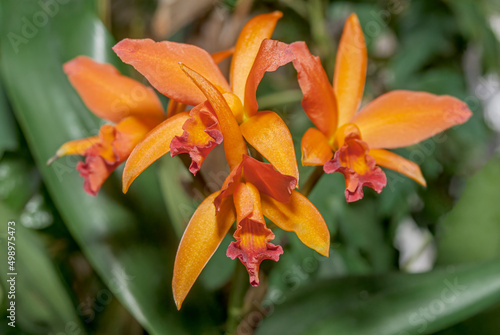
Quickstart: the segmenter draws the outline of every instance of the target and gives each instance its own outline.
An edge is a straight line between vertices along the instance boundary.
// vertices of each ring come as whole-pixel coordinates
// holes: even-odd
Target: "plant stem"
[[[303,195],[307,197],[308,197],[311,192],[321,177],[324,173],[323,166],[317,166],[308,178],[300,190]]]
[[[244,313],[243,306],[246,293],[249,285],[247,272],[244,266],[238,262],[236,265],[235,270],[233,277],[233,281],[230,294],[228,308],[228,317],[226,329],[226,334],[231,335],[235,333],[238,325],[242,318]]]

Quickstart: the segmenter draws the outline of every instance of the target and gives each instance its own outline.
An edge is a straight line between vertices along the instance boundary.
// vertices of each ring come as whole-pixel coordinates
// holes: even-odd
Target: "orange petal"
[[[363,34],[358,18],[355,13],[350,15],[345,24],[343,33],[339,45],[336,57],[336,61],[333,82],[333,87],[337,101],[338,111],[338,124],[339,126],[350,121],[355,114],[358,108],[362,98],[365,82],[367,63],[367,55],[366,46]]]
[[[252,116],[257,112],[258,108],[256,97],[257,88],[265,73],[266,72],[271,72],[276,70],[280,67],[292,61],[295,57],[288,44],[273,40],[266,39],[262,43],[248,76],[246,83],[244,102],[245,110],[248,116]]]
[[[189,153],[192,160],[189,171],[195,175],[199,170],[204,160],[214,147],[222,142],[223,138],[222,133],[220,132],[217,118],[208,102],[197,105],[189,113],[190,117],[183,126],[184,131],[182,136],[177,136],[172,139],[170,146],[172,157],[182,153]]]
[[[380,149],[371,149],[368,154],[373,157],[378,165],[394,170],[407,176],[420,184],[425,187],[426,186],[426,182],[421,172],[420,168],[417,164],[398,155],[392,152],[386,150]]]
[[[180,65],[182,69],[193,82],[198,86],[212,106],[212,107],[216,114],[219,121],[220,127],[224,140],[224,147],[227,161],[231,170],[232,170],[241,162],[243,157],[247,152],[247,148],[245,144],[238,124],[232,112],[222,94],[216,89],[214,85],[201,75],[188,67],[181,63]]]
[[[196,105],[206,100],[203,94],[181,70],[177,64],[181,61],[194,70],[210,80],[217,88],[224,92],[230,90],[229,86],[219,69],[210,55],[204,50],[193,45],[172,42],[168,41],[156,42],[149,39],[142,39],[138,40],[128,39],[124,39],[112,48],[116,53],[124,62],[133,66],[138,71],[145,76],[154,87],[163,94],[168,97],[188,105]]]
[[[122,75],[110,64],[101,64],[85,56],[80,56],[64,64],[63,68],[71,83],[78,93],[88,108],[95,114],[101,118],[116,123],[128,116],[142,116],[160,118],[164,118],[163,108],[155,92],[151,89],[132,79]]]
[[[60,157],[67,155],[84,155],[85,151],[100,140],[99,136],[95,136],[82,139],[70,141],[65,143],[57,150],[56,154],[47,161],[47,165],[50,165],[54,161]]]
[[[186,105],[175,100],[171,99],[170,99],[168,104],[167,111],[167,118],[182,112],[186,110]]]
[[[302,138],[301,144],[302,156],[302,165],[307,166],[320,166],[325,164],[329,160],[333,157],[333,153],[328,143],[327,139],[322,132],[315,128],[309,128],[306,132]]]
[[[173,278],[172,283],[173,295],[177,308],[180,309],[185,298],[204,267],[218,247],[230,228],[235,219],[234,208],[230,197],[223,200],[220,211],[217,215],[213,202],[219,192],[216,192],[206,198],[199,206],[193,215],[182,237],[175,259]]]
[[[123,181],[123,192],[126,193],[131,184],[139,174],[143,172],[146,168],[163,155],[170,151],[170,143],[174,137],[182,135],[183,131],[182,127],[189,117],[189,112],[183,112],[168,119],[161,123],[147,134],[147,136],[138,144],[137,144],[127,160],[123,173],[122,183]]]
[[[297,191],[293,191],[289,202],[285,203],[280,202],[262,193],[262,205],[264,216],[268,218],[279,227],[284,230],[295,232],[300,240],[307,246],[325,256],[329,256],[330,236],[328,228],[321,214],[311,202],[304,196]]]
[[[275,113],[268,110],[263,112],[259,112],[245,122],[240,125],[241,131],[247,142],[251,145],[267,159],[280,173],[294,177],[298,182],[299,175],[292,137],[288,128],[282,119]]]
[[[211,54],[212,59],[213,57],[214,62],[218,64],[226,59],[232,55],[233,55],[234,51],[234,47],[232,48],[218,52]]]
[[[292,191],[297,185],[297,179],[291,176],[282,174],[274,169],[274,167],[270,164],[261,162],[251,157],[245,155],[242,162],[244,179],[248,182],[252,183],[261,193],[266,194],[281,202],[288,202]]]
[[[424,92],[416,92],[400,90],[384,94],[367,105],[355,116],[352,122],[357,124],[361,132],[363,141],[367,142],[371,149],[384,148],[397,148],[415,144],[451,127],[466,122],[472,114],[465,103],[451,96],[439,96]]]
[[[281,247],[268,242],[276,237],[271,230],[266,227],[265,220],[262,213],[260,194],[256,187],[250,183],[239,183],[234,193],[234,200],[237,216],[238,227],[234,234],[235,242],[231,242],[227,250],[227,256],[232,259],[239,258],[241,262],[245,265],[249,274],[251,286],[259,286],[259,276],[258,278],[260,263],[267,258],[278,262],[280,256],[283,252]]]
[[[241,101],[244,101],[245,87],[248,76],[260,47],[262,41],[267,38],[271,37],[278,19],[282,18],[282,12],[276,11],[268,14],[262,14],[255,17],[248,21],[241,31],[236,44],[230,70],[230,82],[233,93],[239,97]]]
[[[297,71],[299,84],[303,93],[302,105],[307,115],[318,129],[329,139],[334,133],[337,126],[337,104],[333,90],[329,82],[326,74],[322,66],[319,58],[312,55],[304,42],[296,42],[291,44],[292,50],[297,58],[293,61],[294,66]]]

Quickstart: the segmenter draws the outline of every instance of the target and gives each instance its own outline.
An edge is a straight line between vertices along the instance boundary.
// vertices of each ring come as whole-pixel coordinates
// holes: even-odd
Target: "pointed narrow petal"
[[[163,108],[155,92],[151,89],[132,79],[122,75],[110,64],[101,64],[85,56],[80,56],[64,64],[63,68],[73,86],[77,91],[85,104],[94,114],[103,119],[116,123],[128,116],[143,116],[147,117],[164,118]]]
[[[193,215],[182,237],[175,259],[173,278],[172,283],[173,295],[177,308],[180,309],[182,304],[188,293],[204,267],[218,247],[230,228],[235,219],[235,213],[233,204],[231,198],[227,198],[222,201],[220,210],[217,216],[213,201],[219,192],[216,192],[205,199],[199,206]]]
[[[194,70],[210,80],[217,88],[224,92],[230,91],[229,85],[212,58],[206,51],[198,47],[192,45],[172,42],[168,41],[156,42],[149,39],[124,39],[113,47],[116,54],[126,63],[131,65],[138,71],[147,78],[151,85],[163,94],[168,97],[188,105],[196,105],[204,101],[205,97],[201,91],[189,80],[181,70],[177,64],[181,61]]]
[[[301,142],[302,158],[302,165],[307,166],[319,166],[323,165],[333,157],[333,152],[328,143],[327,139],[322,132],[315,128],[311,128],[306,131],[303,137]]]
[[[426,186],[426,182],[423,176],[420,168],[417,164],[398,155],[392,152],[386,150],[380,149],[371,149],[368,154],[375,159],[377,165],[394,170],[407,176],[415,181],[425,187]]]
[[[280,256],[283,252],[282,247],[268,242],[276,237],[266,226],[262,212],[260,194],[256,187],[250,183],[239,183],[235,190],[233,197],[237,215],[238,228],[233,235],[237,242],[231,242],[227,250],[227,256],[232,259],[239,258],[241,262],[245,265],[249,274],[250,284],[253,286],[259,286],[259,271],[260,263],[267,258],[278,262]]]
[[[366,46],[363,34],[358,18],[355,14],[351,14],[351,16],[347,19],[337,52],[333,83],[333,86],[338,105],[338,126],[342,125],[350,121],[355,114],[361,101],[364,89],[367,65],[367,53]]]
[[[219,121],[220,127],[224,140],[224,148],[227,161],[231,170],[232,170],[241,162],[243,157],[247,152],[247,148],[242,136],[239,126],[232,112],[223,96],[216,88],[216,87],[200,74],[181,63],[180,66],[187,75],[200,89],[210,103]]]
[[[298,75],[298,81],[304,96],[302,101],[302,105],[307,115],[318,129],[329,139],[333,135],[337,127],[337,102],[331,85],[318,57],[312,55],[304,42],[296,42],[291,44],[292,50],[296,58],[293,63]]]
[[[241,101],[244,101],[245,87],[247,79],[261,44],[264,39],[271,37],[277,22],[282,16],[282,12],[276,11],[272,13],[259,15],[248,21],[241,31],[236,44],[230,70],[230,82],[233,93],[239,97]]]
[[[364,197],[363,188],[365,186],[372,188],[379,194],[386,185],[386,176],[379,166],[377,168],[374,158],[368,154],[369,149],[366,143],[360,140],[359,135],[355,134],[350,136],[345,139],[343,146],[336,151],[333,159],[325,163],[323,168],[326,173],[340,172],[345,176],[346,186],[345,194],[347,202],[351,202],[359,200]]]
[[[290,195],[297,185],[297,179],[291,176],[282,174],[274,169],[274,167],[270,164],[261,162],[251,157],[245,155],[242,163],[243,167],[243,175],[245,180],[253,184],[260,192],[268,195],[279,201],[284,202],[289,201]]]
[[[415,144],[424,140],[453,126],[464,123],[471,117],[472,113],[464,102],[450,96],[438,96],[430,93],[399,90],[386,93],[365,106],[354,118],[352,122],[357,124],[361,132],[363,140],[373,149],[384,148],[397,148]]]
[[[298,180],[299,177],[297,163],[292,137],[288,128],[280,116],[273,112],[269,111],[263,111],[256,114],[245,122],[239,125],[245,140],[267,159],[280,173],[291,176]]]
[[[189,171],[195,175],[199,170],[203,162],[207,156],[216,145],[222,143],[223,137],[220,131],[217,118],[207,101],[195,107],[189,112],[190,117],[183,125],[184,132],[181,136],[177,136],[173,138],[170,145],[172,157],[182,153],[188,153],[192,160]]]
[[[211,54],[211,56],[215,63],[218,64],[223,61],[229,57],[233,55],[234,51],[234,47],[229,49],[221,51]]]
[[[47,165],[50,165],[54,161],[59,158],[66,155],[84,155],[85,151],[100,140],[99,136],[95,136],[82,139],[70,141],[65,143],[57,150],[56,154],[47,161]]]
[[[244,101],[244,105],[248,116],[252,116],[257,112],[258,108],[256,97],[257,88],[265,73],[275,71],[280,67],[287,64],[292,61],[295,57],[290,48],[290,45],[274,40],[265,39],[262,43],[248,76],[246,83]]]
[[[182,127],[189,117],[189,112],[183,112],[168,119],[161,123],[147,134],[145,138],[141,142],[137,144],[127,160],[123,173],[122,181],[123,192],[126,193],[132,182],[150,165],[159,158],[170,151],[170,143],[174,137],[182,135],[183,131]]]
[[[262,194],[262,202],[263,214],[280,228],[287,231],[292,231],[296,233],[298,237],[305,245],[323,255],[328,257],[329,253],[330,239],[330,234],[327,226],[321,214],[311,202],[304,196],[297,191],[293,191],[289,202],[285,203],[280,202],[267,195]]]
[[[214,200],[214,204],[217,211],[219,211],[223,199],[233,195],[236,188],[241,180],[243,169],[243,164],[241,163],[234,168],[226,178],[221,188],[221,192],[219,194]]]

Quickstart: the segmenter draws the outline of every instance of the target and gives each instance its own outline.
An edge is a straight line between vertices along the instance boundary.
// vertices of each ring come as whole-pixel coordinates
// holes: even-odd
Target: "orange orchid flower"
[[[48,165],[59,157],[67,155],[80,155],[85,156],[85,162],[78,162],[77,169],[84,180],[84,190],[88,193],[95,196],[106,179],[130,154],[135,146],[143,139],[145,135],[165,118],[162,106],[156,94],[153,90],[130,78],[123,76],[111,64],[101,64],[85,56],[80,56],[64,64],[63,68],[73,86],[77,91],[85,104],[95,115],[114,124],[104,124],[100,129],[99,135],[83,139],[71,141],[64,144],[57,150],[56,155],[49,160]]]
[[[179,62],[199,73],[212,83],[224,97],[237,121],[246,140],[283,174],[299,178],[292,138],[286,125],[276,113],[269,111],[257,112],[256,90],[264,74],[292,61],[294,57],[289,45],[268,39],[272,34],[278,19],[283,15],[280,11],[256,16],[247,23],[240,34],[235,47],[230,70],[230,84],[226,81],[215,62],[220,55],[211,56],[204,50],[192,45],[165,41],[157,42],[147,39],[137,40],[125,39],[112,48],[124,62],[133,66],[162,94],[183,104],[195,106],[189,113],[189,118],[182,126],[182,135],[177,135],[178,130],[170,118],[166,120],[152,131],[134,150],[127,161],[123,175],[123,189],[125,193],[133,181],[140,173],[161,156],[169,152],[174,156],[181,153],[189,153],[192,160],[190,171],[195,175],[208,153],[223,140],[218,121],[204,95],[179,67]],[[271,144],[277,141],[281,143],[282,150],[274,150]]]
[[[357,16],[353,13],[346,22],[338,49],[332,88],[318,58],[311,55],[305,43],[294,43],[291,47],[296,57],[293,62],[298,74],[298,80],[304,96],[302,102],[303,108],[316,127],[308,129],[302,139],[302,165],[323,166],[325,173],[339,172],[345,175],[346,183],[345,197],[349,203],[363,198],[363,186],[367,186],[379,193],[386,184],[386,176],[378,165],[400,172],[424,186],[426,183],[417,164],[387,150],[415,144],[451,127],[466,122],[472,114],[465,103],[451,96],[439,96],[424,92],[415,92],[400,90],[387,93],[374,100],[357,112],[364,90],[367,62],[367,53],[363,33]]]
[[[174,264],[173,293],[176,304],[179,309],[192,286],[232,225],[236,218],[237,228],[234,234],[236,241],[230,244],[226,255],[232,259],[238,258],[246,266],[252,286],[259,285],[259,264],[265,259],[271,259],[277,261],[283,252],[282,248],[269,242],[275,237],[272,231],[266,227],[264,215],[285,231],[294,231],[303,243],[323,255],[328,257],[330,237],[328,229],[321,215],[311,202],[305,197],[295,190],[296,178],[279,172],[270,164],[260,162],[248,156],[246,147],[240,128],[225,98],[218,88],[197,72],[181,64],[183,70],[208,98],[209,106],[217,116],[224,139],[224,149],[231,171],[220,190],[207,197],[196,210],[185,231],[179,246]],[[283,150],[278,142],[274,150]]]

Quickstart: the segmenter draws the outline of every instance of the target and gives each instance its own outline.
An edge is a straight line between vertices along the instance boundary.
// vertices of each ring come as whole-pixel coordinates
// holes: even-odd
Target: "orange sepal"
[[[203,162],[212,149],[217,145],[222,143],[223,137],[219,129],[217,118],[211,108],[210,103],[206,102],[193,108],[189,113],[190,117],[182,127],[184,131],[182,135],[173,138],[170,145],[171,153],[172,157],[182,153],[188,153],[192,160],[189,171],[195,175],[199,170]]]
[[[288,128],[282,119],[276,113],[269,111],[263,111],[256,114],[245,122],[239,125],[245,140],[267,159],[280,173],[294,177],[298,181],[299,177],[293,141],[292,137]]]
[[[126,193],[132,182],[150,165],[159,158],[170,151],[170,143],[174,137],[182,135],[183,131],[182,127],[189,117],[189,112],[183,112],[172,117],[162,122],[147,134],[147,135],[141,142],[137,144],[127,160],[123,173],[122,181],[123,192]]]
[[[211,56],[216,64],[218,64],[223,61],[229,57],[233,55],[234,51],[234,47],[229,49],[224,50],[211,54]]]
[[[292,63],[297,71],[297,78],[303,94],[302,105],[307,115],[318,129],[328,138],[333,135],[337,127],[337,102],[331,85],[318,57],[312,55],[304,42],[296,42],[290,45],[296,58]]]
[[[164,118],[163,108],[155,92],[151,89],[132,79],[122,75],[111,64],[103,64],[96,62],[90,58],[85,56],[80,56],[64,64],[63,68],[71,83],[78,93],[86,105],[94,114],[103,119],[116,123],[129,116],[146,117],[153,117],[159,119]]]
[[[124,39],[113,47],[114,51],[124,62],[133,66],[138,71],[147,78],[150,83],[159,91],[166,96],[188,105],[197,105],[205,100],[205,96],[180,69],[178,63],[181,61],[194,70],[210,80],[217,88],[224,92],[231,90],[227,82],[212,58],[206,51],[198,47],[192,45],[172,42],[168,41],[156,42],[149,39]]]
[[[186,110],[186,105],[175,100],[171,99],[170,99],[168,104],[167,111],[167,118],[168,118],[182,112]]]
[[[230,82],[233,93],[239,97],[241,101],[244,101],[245,87],[247,79],[261,44],[264,39],[271,37],[277,22],[283,15],[280,11],[276,11],[268,14],[263,14],[256,16],[246,23],[239,35],[235,48],[230,69]]]
[[[405,175],[425,187],[426,186],[426,182],[423,176],[420,168],[417,164],[398,155],[392,152],[386,150],[380,149],[371,149],[368,154],[375,159],[377,165],[393,170]]]
[[[400,90],[384,94],[367,105],[355,116],[352,122],[357,124],[361,132],[363,139],[372,149],[385,148],[397,148],[412,145],[422,141],[453,126],[466,122],[473,115],[465,103],[451,96],[439,96],[424,92],[416,92]]]
[[[235,190],[233,197],[237,215],[237,229],[233,235],[237,242],[231,242],[227,250],[227,256],[232,259],[239,258],[241,262],[245,265],[249,275],[251,286],[259,286],[259,271],[260,263],[267,258],[278,262],[280,256],[283,252],[281,247],[268,242],[276,237],[266,226],[262,212],[260,195],[258,189],[250,183],[239,183]]]
[[[315,128],[309,128],[306,132],[302,138],[301,144],[302,158],[302,165],[307,166],[322,166],[333,157],[333,152],[329,144],[327,139],[322,132]]]
[[[275,71],[280,67],[292,61],[295,57],[289,46],[290,45],[274,40],[265,39],[262,43],[248,76],[246,83],[244,99],[244,104],[245,110],[248,116],[252,116],[257,112],[258,108],[256,97],[257,88],[265,73]]]
[[[213,110],[217,116],[224,139],[224,148],[227,161],[231,170],[235,168],[241,161],[243,157],[247,152],[247,148],[242,136],[239,126],[223,95],[217,90],[215,86],[204,77],[195,71],[186,66],[180,62],[180,66],[187,76],[197,85],[211,105]]]
[[[351,14],[345,24],[343,33],[341,37],[336,57],[333,83],[333,87],[337,101],[338,111],[338,126],[342,125],[350,121],[355,114],[360,104],[363,93],[366,75],[367,63],[367,53],[366,46],[363,34],[358,18],[355,14]]]
[[[263,214],[274,223],[283,230],[295,232],[300,240],[307,246],[325,256],[329,256],[330,236],[328,228],[321,214],[311,202],[304,196],[297,191],[293,191],[289,202],[285,203],[280,202],[264,194],[262,196],[262,204]]]
[[[185,298],[199,275],[229,230],[235,219],[234,207],[231,198],[223,199],[220,210],[217,215],[213,202],[219,191],[207,197],[199,206],[193,215],[182,237],[175,259],[173,278],[172,283],[173,295],[177,308],[180,309]]]
[[[63,156],[70,155],[84,155],[85,151],[93,145],[99,142],[100,138],[99,136],[95,136],[82,139],[70,141],[63,144],[56,152],[56,154],[47,161],[47,165],[49,165],[54,161],[59,158]]]

